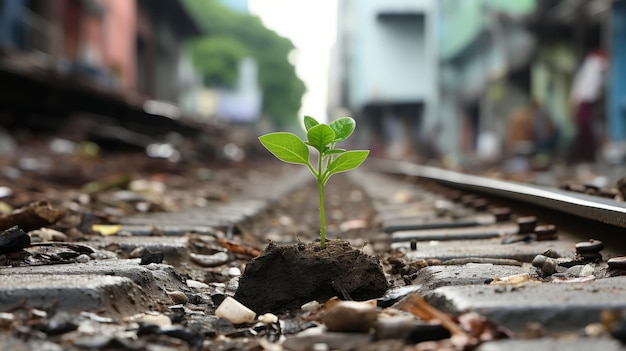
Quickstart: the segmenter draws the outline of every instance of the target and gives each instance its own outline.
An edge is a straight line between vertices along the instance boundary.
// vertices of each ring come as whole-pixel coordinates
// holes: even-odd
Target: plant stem
[[[324,185],[325,185],[323,168],[324,170],[323,155],[321,151],[318,160],[318,178],[317,178],[319,198],[320,227],[320,245],[323,250],[326,245],[326,230],[325,219],[324,196]]]
[[[320,240],[321,248],[324,249],[326,245],[326,227],[325,220],[324,197],[324,184],[322,179],[318,179],[318,184],[319,199],[320,205],[319,207],[320,211]]]

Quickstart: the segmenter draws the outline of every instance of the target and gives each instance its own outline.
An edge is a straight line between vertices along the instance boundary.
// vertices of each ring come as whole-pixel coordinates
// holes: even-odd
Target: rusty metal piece
[[[589,241],[581,242],[580,242],[575,245],[577,255],[578,254],[597,253],[603,250],[604,246],[603,242],[595,239],[590,239]]]
[[[488,202],[486,199],[482,198],[477,198],[471,202],[471,207],[475,210],[479,212],[482,212],[487,210],[488,206]]]
[[[527,216],[525,217],[521,217],[517,219],[518,229],[518,234],[523,234],[530,233],[534,232],[537,222],[537,218],[534,216]]]
[[[507,207],[502,207],[498,208],[495,208],[491,210],[491,212],[494,216],[494,218],[497,223],[504,222],[510,220],[511,216],[511,209]]]
[[[626,269],[626,256],[622,256],[618,257],[614,257],[608,260],[607,262],[609,269],[615,270],[619,269],[622,270]]]
[[[551,224],[547,224],[547,225],[536,226],[534,233],[537,241],[542,241],[553,240],[557,239],[557,230],[556,226]]]
[[[471,194],[466,194],[468,195],[463,195],[460,200],[463,205],[467,207],[471,207],[472,202],[477,199],[477,195]]]

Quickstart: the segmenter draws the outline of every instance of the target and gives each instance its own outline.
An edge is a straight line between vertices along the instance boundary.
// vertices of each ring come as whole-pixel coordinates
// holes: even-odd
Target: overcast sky
[[[307,114],[319,120],[326,120],[326,108],[328,73],[330,49],[335,39],[336,29],[336,0],[249,0],[249,8],[250,12],[259,16],[267,27],[288,38],[293,42],[297,49],[294,58],[298,76],[304,81],[307,87],[307,92],[303,99],[303,103],[299,118]]]

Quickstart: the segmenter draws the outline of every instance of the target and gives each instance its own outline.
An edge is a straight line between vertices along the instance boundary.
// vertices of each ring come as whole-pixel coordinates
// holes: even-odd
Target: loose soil
[[[235,298],[258,313],[272,312],[281,313],[300,308],[302,304],[315,300],[323,302],[334,296],[349,300],[366,300],[380,297],[386,292],[390,285],[378,258],[362,252],[376,230],[376,220],[371,202],[351,180],[347,174],[337,174],[325,185],[328,238],[326,249],[320,249],[319,236],[319,202],[316,184],[313,180],[279,201],[262,217],[255,220],[255,225],[252,230],[255,236],[269,243],[261,255],[247,263],[243,274],[240,278]]]
[[[258,257],[249,262],[239,281],[239,287],[234,298],[258,313],[281,313],[298,308],[305,303],[315,300],[323,302],[332,297],[337,296],[347,300],[364,300],[377,298],[383,295],[389,286],[378,259],[353,248],[348,242],[341,240],[334,240],[327,243],[326,248],[322,249],[319,243],[284,245],[269,244],[265,251]]]

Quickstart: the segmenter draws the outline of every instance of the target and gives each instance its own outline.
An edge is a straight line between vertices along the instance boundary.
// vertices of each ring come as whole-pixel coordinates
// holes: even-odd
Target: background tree
[[[205,84],[212,86],[231,87],[237,79],[237,67],[239,60],[247,56],[255,58],[258,64],[258,80],[263,93],[263,104],[262,111],[279,129],[299,122],[298,113],[305,87],[301,79],[296,75],[295,68],[288,60],[288,56],[295,48],[292,42],[264,26],[261,20],[256,16],[234,12],[215,0],[184,0],[187,6],[197,22],[204,30],[207,35],[192,42],[191,49],[194,64],[204,77]]]

